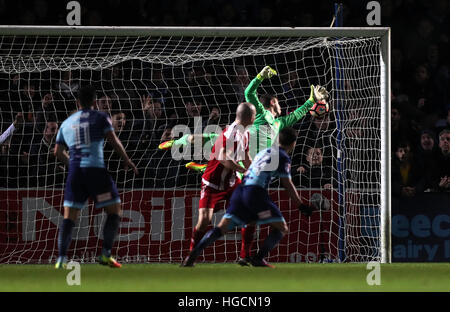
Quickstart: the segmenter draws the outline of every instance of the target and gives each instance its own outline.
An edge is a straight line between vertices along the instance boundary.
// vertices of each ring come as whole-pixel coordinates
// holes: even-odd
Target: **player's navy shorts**
[[[228,218],[232,220],[234,224],[231,226],[240,225],[244,225],[255,222],[257,224],[266,224],[276,222],[286,222],[276,204],[271,199],[266,189],[259,186],[252,185],[246,186],[242,184],[236,188],[231,197],[230,203],[223,218]]]
[[[82,209],[85,205],[86,199],[91,198],[94,202],[96,207],[100,208],[111,205],[115,203],[121,203],[120,198],[115,184],[111,177],[105,168],[83,168],[77,167],[69,170],[65,188],[64,201],[64,206]]]

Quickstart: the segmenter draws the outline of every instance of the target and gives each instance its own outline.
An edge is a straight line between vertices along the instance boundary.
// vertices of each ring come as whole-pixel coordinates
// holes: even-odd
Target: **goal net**
[[[330,92],[330,112],[320,119],[308,114],[294,125],[299,134],[297,144],[292,156],[292,176],[303,201],[317,203],[322,207],[309,218],[302,216],[276,181],[271,185],[270,194],[281,210],[288,224],[289,232],[270,254],[269,262],[345,262],[382,261],[389,252],[389,223],[388,158],[389,138],[386,124],[388,101],[386,94],[387,60],[383,54],[387,29],[264,29],[94,28],[4,27],[0,30],[0,126],[3,133],[20,111],[26,120],[2,146],[0,162],[0,263],[53,263],[57,255],[57,229],[63,218],[63,192],[67,169],[52,155],[57,128],[76,108],[76,95],[80,86],[91,84],[97,89],[97,108],[111,115],[115,131],[140,171],[138,176],[122,168],[120,160],[109,145],[105,144],[105,163],[118,187],[123,205],[123,215],[113,252],[121,262],[180,262],[188,254],[190,237],[198,216],[201,174],[186,168],[186,163],[192,160],[203,164],[208,161],[192,149],[189,159],[174,159],[170,151],[157,149],[160,143],[173,137],[175,125],[185,125],[193,133],[202,133],[208,125],[226,126],[233,122],[237,105],[244,100],[244,89],[266,64],[277,70],[278,76],[263,81],[257,94],[269,93],[277,96],[284,116],[303,104],[309,96],[310,85],[320,84]],[[88,202],[76,224],[68,254],[69,258],[86,263],[94,262],[102,246],[102,225],[106,218],[104,212]],[[239,258],[241,231],[237,229],[205,250],[200,261],[232,262]],[[253,246],[256,250],[268,232],[268,227],[257,227]],[[214,215],[213,224],[217,223],[225,212],[222,208]]]

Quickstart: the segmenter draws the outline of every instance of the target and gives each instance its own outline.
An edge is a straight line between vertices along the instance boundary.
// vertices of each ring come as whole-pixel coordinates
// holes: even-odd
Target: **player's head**
[[[256,114],[256,110],[254,106],[250,103],[246,102],[244,102],[240,104],[239,105],[236,112],[236,119],[242,126],[246,127],[250,125],[254,122]]]
[[[279,104],[278,99],[276,96],[269,94],[264,94],[260,96],[260,101],[266,109],[270,111],[273,115],[275,117],[279,116],[281,113],[281,108]]]
[[[279,146],[286,150],[286,152],[291,152],[295,147],[296,142],[297,138],[297,132],[294,128],[290,127],[287,127],[282,129],[279,133],[278,138]]]
[[[90,85],[83,87],[79,89],[78,94],[78,101],[81,108],[90,108],[95,105],[94,104],[96,99],[96,91],[94,87]]]

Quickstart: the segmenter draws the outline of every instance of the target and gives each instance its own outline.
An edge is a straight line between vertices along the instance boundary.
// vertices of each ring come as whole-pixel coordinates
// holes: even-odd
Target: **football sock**
[[[204,231],[200,231],[198,230],[194,227],[193,233],[191,238],[190,247],[190,251],[192,251],[196,246],[202,238],[203,237],[205,233]]]
[[[174,140],[174,145],[180,145],[185,146],[189,144],[187,140],[189,136],[189,134],[186,134],[180,138],[176,140]]]
[[[75,224],[71,219],[64,219],[60,227],[59,232],[58,244],[59,256],[61,257],[65,257],[67,253],[67,250],[71,242],[72,238],[72,230]]]
[[[198,257],[202,250],[204,250],[204,249],[215,241],[222,236],[222,234],[220,228],[216,227],[211,230],[207,232],[201,240],[195,247],[191,252],[189,258],[194,259]]]
[[[107,217],[103,230],[103,239],[104,239],[103,243],[102,254],[108,257],[112,256],[111,255],[111,251],[120,223],[120,216],[116,214],[108,214]]]
[[[240,258],[244,259],[251,256],[251,248],[253,240],[253,236],[256,228],[254,225],[247,225],[247,227],[241,229],[242,236],[241,245]]]
[[[261,260],[266,257],[269,253],[279,242],[282,239],[283,235],[281,231],[277,229],[272,229],[272,230],[269,235],[268,235],[264,241],[262,246],[258,252],[255,257],[255,259],[260,260]]]

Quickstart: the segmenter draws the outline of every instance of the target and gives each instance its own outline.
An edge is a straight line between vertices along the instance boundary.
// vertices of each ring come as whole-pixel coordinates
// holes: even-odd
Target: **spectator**
[[[133,126],[134,137],[138,139],[138,150],[143,152],[149,149],[156,149],[165,126],[166,118],[162,104],[159,100],[153,100],[148,96],[141,96],[141,103],[143,114],[143,119],[136,120]]]
[[[435,115],[441,113],[442,107],[439,107],[442,103],[437,99],[441,98],[437,95],[438,89],[434,86],[432,84],[427,66],[422,63],[415,68],[413,79],[409,84],[409,89],[406,91],[409,98],[409,103],[408,114],[410,111],[413,115],[411,117],[422,124],[423,128],[429,128],[433,126],[436,120],[431,125],[429,119]]]
[[[62,187],[64,180],[64,172],[65,170],[62,163],[59,163],[54,155],[54,148],[56,135],[58,131],[58,124],[54,121],[47,121],[42,136],[31,145],[29,163],[30,173],[29,180],[31,185],[35,178],[38,182],[37,186],[57,186]]]
[[[432,174],[436,165],[435,160],[437,156],[437,150],[436,137],[434,132],[430,130],[423,130],[420,135],[419,141],[419,145],[416,152],[414,162],[414,166],[421,168],[421,172],[423,173],[424,185],[424,190],[428,191],[432,189]]]
[[[289,114],[293,110],[295,110],[298,106],[297,100],[303,96],[300,88],[298,75],[296,71],[291,71],[284,75],[282,89],[283,87],[283,95],[286,99],[284,107],[282,109],[283,114]]]
[[[233,90],[237,97],[237,104],[243,102],[245,102],[245,99],[244,92],[250,82],[249,76],[247,70],[244,66],[237,66],[235,69],[236,74],[232,82],[232,86]]]
[[[333,162],[332,155],[336,155],[335,147],[337,146],[336,141],[336,131],[334,131],[336,128],[334,120],[331,120],[331,114],[327,113],[319,117],[313,117],[308,114],[305,118],[300,121],[300,135],[296,147],[295,153],[298,153],[302,155],[307,155],[307,150],[304,149],[313,146],[321,146],[323,154],[323,162],[324,166],[333,166]],[[306,159],[302,159],[302,163],[306,163]]]
[[[411,125],[409,120],[403,116],[403,109],[402,111],[399,104],[393,103],[391,107],[391,146],[397,146],[400,141],[405,141],[412,142],[416,136],[412,126]]]
[[[19,74],[16,74],[9,77],[7,88],[9,91],[7,95],[6,102],[2,108],[1,112],[3,117],[5,117],[7,111],[12,114],[18,112],[24,112],[20,99],[20,95],[22,86],[22,82]],[[13,115],[11,115],[10,120],[14,119]]]
[[[450,129],[450,108],[449,108],[445,117],[445,118],[438,120],[435,125],[435,129],[437,133],[439,133],[443,130],[446,129]]]
[[[58,85],[58,89],[59,91],[65,99],[74,99],[77,97],[77,93],[79,89],[79,83],[78,83],[72,79],[72,71],[68,70],[69,71],[63,71],[61,74],[61,79]]]
[[[450,192],[450,129],[445,129],[440,132],[439,137],[439,150],[438,155],[435,160],[436,165],[432,177],[432,185],[434,186],[434,190],[440,192]]]
[[[114,112],[112,115],[112,125],[117,135],[120,136],[122,132],[123,129],[124,131],[126,124],[126,115],[122,112]]]
[[[112,101],[110,97],[107,95],[103,95],[96,101],[97,109],[98,110],[103,112],[110,116],[111,116],[112,105]]]
[[[197,98],[189,98],[185,100],[186,113],[186,117],[179,120],[178,124],[182,124],[187,126],[190,130],[192,134],[196,130],[201,132],[203,129],[201,114],[203,106],[202,101]]]
[[[423,186],[424,182],[422,173],[418,167],[414,166],[413,155],[410,144],[404,141],[402,141],[396,146],[392,163],[392,170],[391,174],[392,186],[392,195],[399,197],[412,197],[424,190]]]
[[[209,115],[208,119],[203,121],[203,130],[206,126],[211,125],[219,125],[220,118],[221,114],[220,109],[217,105],[210,107],[211,111]]]
[[[70,105],[65,105],[65,108],[60,101],[56,101],[51,93],[46,93],[43,97],[41,101],[41,107],[35,111],[35,125],[34,123],[35,132],[42,134],[46,125],[46,121],[53,120],[59,122],[65,120],[69,114],[67,110],[74,109],[74,107],[70,107]]]
[[[157,100],[162,104],[165,105],[166,102],[170,96],[169,89],[167,84],[165,80],[163,70],[159,68],[153,68],[151,71],[151,78],[150,82],[148,86],[149,94],[152,99]]]
[[[306,163],[302,164],[296,171],[300,173],[300,186],[304,188],[324,188],[328,189],[332,188],[333,184],[337,185],[336,183],[336,179],[333,179],[332,174],[331,167],[323,165],[323,158],[322,149],[319,147],[310,147],[307,151],[306,159]]]
[[[20,107],[19,111],[23,111],[25,114],[24,116],[26,121],[30,122],[34,122],[34,118],[33,111],[39,107],[39,101],[36,95],[36,88],[35,83],[31,80],[23,81],[20,85],[19,99],[18,99]]]

